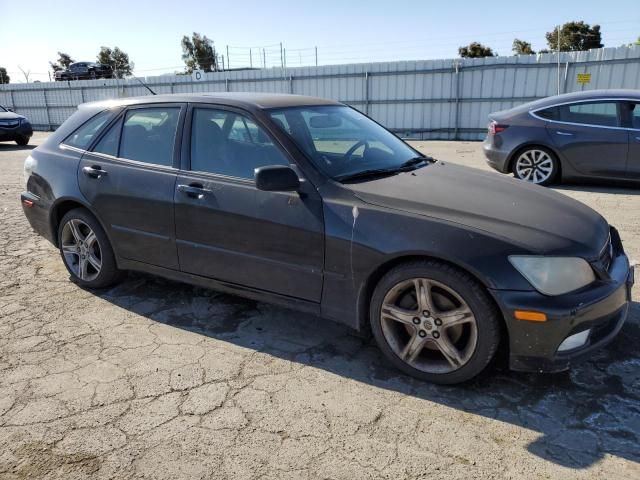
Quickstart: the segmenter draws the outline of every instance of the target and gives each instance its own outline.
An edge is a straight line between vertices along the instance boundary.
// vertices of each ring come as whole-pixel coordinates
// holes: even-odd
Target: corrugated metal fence
[[[640,47],[621,47],[560,54],[560,63],[556,54],[549,54],[525,56],[354,64],[328,66],[218,72],[205,74],[200,81],[186,75],[147,77],[143,80],[158,93],[186,93],[228,91],[258,91],[303,94],[335,99],[354,106],[403,136],[422,139],[479,139],[483,137],[488,113],[506,109],[521,103],[556,94],[559,86],[560,93],[599,88],[640,88]],[[72,114],[78,104],[97,100],[145,95],[150,93],[135,79],[111,79],[61,82],[0,85],[0,103],[28,117],[38,130],[54,129]]]

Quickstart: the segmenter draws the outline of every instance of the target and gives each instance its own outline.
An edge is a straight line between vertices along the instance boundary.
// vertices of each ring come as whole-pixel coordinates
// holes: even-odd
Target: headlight
[[[35,159],[30,155],[26,158],[26,159],[24,163],[24,169],[23,171],[24,175],[25,189],[27,189],[28,184],[28,180],[31,175],[36,163]]]
[[[531,284],[537,290],[543,294],[552,296],[559,295],[573,291],[592,283],[596,279],[592,268],[584,259],[575,257],[516,256],[510,256],[509,261]]]

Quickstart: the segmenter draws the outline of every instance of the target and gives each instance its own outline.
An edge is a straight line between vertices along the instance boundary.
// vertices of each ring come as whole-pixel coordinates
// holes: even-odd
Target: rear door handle
[[[84,174],[91,178],[96,178],[96,179],[107,175],[107,171],[103,170],[100,166],[87,166],[82,168],[82,170]]]
[[[556,134],[563,136],[571,136],[575,135],[573,133],[558,131],[556,131]]]
[[[184,193],[188,196],[192,198],[202,199],[204,196],[204,194],[208,192],[201,184],[191,184],[187,185],[183,184],[179,184],[177,187],[178,191]]]

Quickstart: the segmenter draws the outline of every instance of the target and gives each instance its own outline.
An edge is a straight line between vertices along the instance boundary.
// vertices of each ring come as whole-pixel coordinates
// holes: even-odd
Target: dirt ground
[[[122,284],[107,291],[88,292],[71,283],[54,247],[31,231],[22,213],[18,196],[23,187],[22,164],[30,149],[0,143],[0,479],[42,478],[59,479],[89,478],[342,479],[480,478],[485,479],[639,479],[640,471],[640,289],[635,290],[631,317],[615,342],[569,372],[552,375],[519,374],[506,371],[500,364],[471,384],[460,387],[438,387],[413,380],[388,367],[378,350],[343,327],[292,311],[133,273]],[[556,188],[596,209],[619,228],[629,256],[640,259],[640,190],[585,185]],[[424,151],[444,160],[486,169],[479,143],[415,142]],[[41,142],[47,134],[36,134],[33,144]]]

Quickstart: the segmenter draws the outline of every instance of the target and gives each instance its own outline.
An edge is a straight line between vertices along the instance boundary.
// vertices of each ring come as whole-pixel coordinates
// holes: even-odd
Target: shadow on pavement
[[[560,192],[567,191],[587,192],[596,193],[608,194],[631,195],[640,195],[640,182],[636,185],[629,182],[625,183],[618,183],[604,182],[602,183],[588,183],[580,184],[576,183],[570,184],[552,185],[552,189]]]
[[[640,304],[634,301],[629,319],[616,340],[589,360],[564,373],[549,375],[513,373],[498,365],[470,383],[455,387],[434,386],[408,377],[391,368],[373,343],[355,336],[348,328],[308,315],[195,287],[131,273],[127,280],[118,286],[98,294],[105,300],[155,321],[292,361],[312,366],[380,388],[392,390],[474,414],[498,420],[539,432],[542,436],[528,447],[529,452],[551,462],[574,469],[586,468],[608,454],[640,462],[640,329]]]
[[[24,151],[32,150],[38,146],[36,145],[31,144],[24,146],[20,146],[14,143],[15,142],[9,143],[0,142],[0,152],[11,151],[15,151],[26,150]]]

